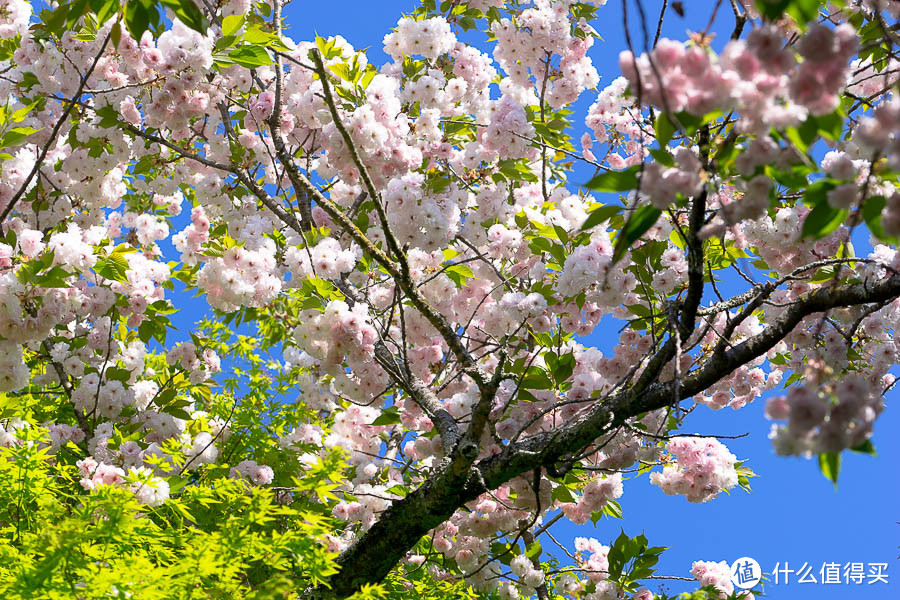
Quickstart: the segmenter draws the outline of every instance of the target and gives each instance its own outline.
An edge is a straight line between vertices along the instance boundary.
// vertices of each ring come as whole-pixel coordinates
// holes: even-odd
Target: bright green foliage
[[[111,598],[158,599],[193,598],[275,598],[298,585],[316,585],[335,572],[333,555],[321,542],[330,529],[328,517],[301,500],[316,491],[317,479],[299,480],[291,492],[251,487],[243,482],[221,476],[208,486],[185,486],[160,508],[140,507],[131,491],[115,486],[102,486],[90,496],[80,493],[77,470],[65,458],[79,455],[77,446],[60,450],[53,465],[39,439],[14,448],[0,448],[0,521],[2,528],[0,547],[0,590],[6,598]]]

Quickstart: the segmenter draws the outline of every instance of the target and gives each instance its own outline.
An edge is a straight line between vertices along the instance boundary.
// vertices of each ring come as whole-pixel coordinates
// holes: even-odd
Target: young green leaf
[[[172,10],[180,21],[190,28],[204,35],[206,34],[209,25],[205,17],[193,0],[160,0],[163,5]]]
[[[158,27],[160,17],[155,0],[128,0],[125,9],[125,21],[126,27],[130,35],[136,40],[140,40],[144,32]]]
[[[802,237],[811,237],[815,239],[819,239],[832,233],[842,224],[849,214],[848,210],[835,209],[826,202],[815,205],[813,209],[807,216],[803,224],[802,233]]]
[[[841,464],[841,457],[840,453],[820,453],[818,457],[819,468],[823,475],[837,486],[837,482]]]
[[[373,426],[383,426],[399,424],[401,421],[398,407],[392,406],[383,410],[381,415],[380,415],[370,424]]]
[[[644,205],[639,208],[633,213],[617,236],[613,257],[613,261],[618,262],[633,243],[655,224],[661,214],[662,211],[650,205]]]
[[[875,196],[866,199],[862,207],[863,218],[871,233],[879,240],[897,245],[898,241],[896,236],[890,236],[885,233],[882,223],[882,212],[887,202],[883,196]]]
[[[244,24],[245,20],[245,15],[228,15],[222,21],[222,34],[224,37],[236,35]]]
[[[661,112],[657,118],[654,127],[660,148],[666,147],[677,129],[665,112]]]
[[[608,171],[598,174],[585,184],[585,187],[593,191],[602,192],[619,192],[632,190],[637,188],[638,181],[637,176],[640,170],[640,165],[635,165],[623,171]]]
[[[266,50],[262,46],[245,45],[229,51],[228,57],[239,65],[251,69],[270,64],[272,63],[272,59]]]
[[[614,205],[605,205],[594,209],[590,212],[587,218],[581,226],[582,231],[588,230],[599,225],[608,220],[622,211],[622,207]]]

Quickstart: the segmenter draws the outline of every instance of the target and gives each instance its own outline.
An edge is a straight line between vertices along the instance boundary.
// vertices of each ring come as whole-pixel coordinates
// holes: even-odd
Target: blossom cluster
[[[370,362],[374,352],[374,345],[377,333],[372,325],[368,323],[364,305],[356,304],[351,308],[343,301],[330,301],[323,312],[314,310],[304,311],[300,319],[300,323],[294,332],[294,339],[301,348],[319,361],[327,369],[334,371],[343,361],[345,356],[349,354],[351,359],[363,363]]]
[[[838,453],[847,448],[860,447],[870,438],[875,420],[884,408],[882,391],[894,379],[888,374],[890,381],[886,382],[880,377],[865,378],[859,375],[852,375],[831,386],[805,386],[792,388],[787,395],[770,398],[766,404],[766,416],[770,419],[787,421],[787,425],[773,425],[770,437],[777,453],[781,455],[809,455],[824,453]],[[893,354],[895,350],[891,347],[880,351]]]
[[[737,459],[722,443],[713,438],[689,437],[682,437],[669,440],[666,444],[666,450],[674,459],[674,464],[666,465],[662,472],[651,473],[651,483],[658,486],[668,495],[684,495],[688,501],[697,503],[709,501],[723,491],[730,489],[738,484],[738,475],[735,466]]]
[[[511,95],[523,104],[533,104],[542,82],[549,73],[553,59],[558,56],[559,76],[552,81],[545,91],[548,104],[556,108],[575,101],[584,90],[594,88],[599,81],[599,76],[590,59],[585,55],[595,40],[591,36],[579,37],[573,35],[569,11],[570,1],[552,2],[545,0],[537,0],[534,7],[526,8],[515,22],[505,18],[494,25],[491,31],[498,40],[493,55],[508,76],[501,85],[502,91]]]
[[[832,112],[838,104],[838,94],[846,83],[849,73],[849,60],[857,49],[855,29],[846,24],[834,28],[814,24],[798,44],[797,52],[804,59],[798,63],[792,51],[784,46],[781,32],[773,26],[757,28],[745,40],[733,40],[727,44],[720,57],[701,47],[686,48],[679,42],[662,38],[654,50],[637,58],[629,51],[622,51],[620,65],[634,95],[670,113],[688,112],[699,116],[715,110],[740,110],[740,127],[748,131],[765,132],[766,128],[800,124],[808,114],[823,115]]]
[[[434,59],[452,49],[456,43],[456,38],[446,20],[441,17],[433,17],[422,20],[417,20],[410,18],[404,18],[398,21],[397,32],[385,35],[384,42],[385,50],[396,59],[406,56],[420,55],[430,59]]]
[[[133,492],[139,503],[152,507],[161,506],[169,496],[169,483],[164,479],[152,475],[150,470],[145,467],[131,467],[127,472],[120,468],[104,463],[98,463],[91,458],[87,458],[78,461],[77,465],[82,476],[80,483],[85,490],[93,490],[102,485],[121,485]]]
[[[618,473],[598,479],[591,480],[582,490],[581,494],[576,503],[563,505],[563,511],[567,518],[576,524],[582,524],[591,518],[592,514],[601,510],[610,501],[621,497],[623,491],[621,477]]]
[[[591,106],[584,122],[593,133],[593,138],[589,133],[582,134],[581,143],[583,155],[589,160],[594,161],[598,158],[592,150],[595,143],[606,144],[609,150],[604,157],[611,168],[619,170],[640,163],[648,152],[646,146],[653,132],[652,127],[636,118],[636,110],[631,107],[631,101],[625,96],[629,81],[624,77],[618,77],[598,94],[597,98]]]
[[[699,582],[701,586],[712,586],[720,591],[720,597],[724,598],[731,595],[735,592],[731,577],[731,568],[726,561],[696,561],[692,564],[691,573]],[[741,592],[736,596],[742,600],[753,600],[754,595],[749,592]]]

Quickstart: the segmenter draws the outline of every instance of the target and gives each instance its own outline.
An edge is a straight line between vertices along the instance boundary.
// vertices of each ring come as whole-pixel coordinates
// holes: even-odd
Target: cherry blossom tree
[[[900,3],[889,0],[721,0],[702,7],[713,17],[734,13],[731,38],[717,54],[707,29],[682,42],[660,37],[661,22],[687,2],[621,1],[628,46],[605,87],[588,54],[603,33],[606,0],[426,0],[383,38],[387,62],[376,66],[342,37],[293,40],[283,32],[284,0],[72,0],[41,8],[20,0],[0,0],[0,469],[0,587],[13,597],[406,598],[659,599],[646,587],[662,550],[644,537],[577,538],[563,567],[539,543],[555,524],[622,517],[623,478],[647,476],[662,492],[702,504],[747,483],[755,473],[718,438],[690,434],[691,411],[738,409],[764,396],[776,453],[817,458],[821,471],[836,482],[843,451],[874,452],[870,438],[892,384],[900,299],[900,102],[897,98]],[[702,598],[753,598],[732,585],[726,562],[697,561],[691,572]],[[198,295],[205,313],[188,332],[172,327],[173,312],[195,310]],[[607,353],[589,343],[599,331],[612,342]],[[586,96],[593,102],[585,115],[572,110]]]

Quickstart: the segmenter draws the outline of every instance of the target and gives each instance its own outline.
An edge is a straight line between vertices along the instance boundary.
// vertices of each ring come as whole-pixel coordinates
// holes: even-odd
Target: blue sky
[[[741,410],[712,411],[701,406],[690,417],[685,431],[723,435],[749,434],[746,438],[724,441],[733,452],[761,476],[752,480],[753,494],[738,490],[703,505],[694,505],[679,497],[667,497],[644,477],[626,484],[621,500],[626,521],[599,520],[597,527],[559,524],[553,530],[561,541],[570,542],[576,536],[595,537],[606,544],[618,534],[621,526],[631,537],[644,531],[653,545],[670,546],[659,563],[660,574],[687,576],[693,560],[732,561],[743,556],[754,557],[768,573],[785,560],[793,570],[808,562],[817,578],[823,562],[887,562],[890,584],[862,585],[781,584],[767,586],[766,596],[778,600],[834,600],[900,597],[900,567],[896,561],[900,515],[895,511],[900,497],[896,465],[900,460],[900,438],[893,433],[900,428],[900,416],[888,397],[888,407],[876,425],[874,440],[878,458],[846,452],[837,490],[819,473],[814,460],[776,458],[767,437],[770,425],[763,415],[764,401],[759,400]],[[388,60],[381,50],[381,41],[404,12],[411,12],[417,4],[407,0],[333,0],[329,2],[295,2],[286,9],[287,34],[297,41],[313,39],[313,35],[342,35],[357,48],[369,48],[369,60],[377,66]],[[601,76],[601,88],[618,76],[617,57],[625,45],[621,2],[612,0],[593,24],[603,38],[590,53]],[[703,30],[716,1],[694,0],[684,3],[688,12],[685,20],[669,11],[662,35],[685,40],[688,28]],[[727,1],[711,29],[719,34],[713,45],[719,50],[729,36],[734,21]],[[575,108],[575,126],[580,137],[583,117],[594,96],[586,92]],[[629,13],[636,47],[644,46],[634,3]],[[602,340],[616,337],[615,332],[601,329],[584,342],[609,348]],[[652,35],[661,0],[645,0]],[[674,583],[668,587],[670,593],[692,589],[690,584]],[[181,325],[200,315],[180,313]],[[470,39],[483,47],[483,37],[469,35]],[[549,541],[542,546],[552,552]]]

